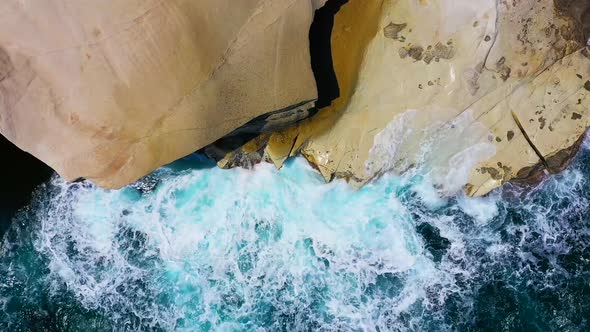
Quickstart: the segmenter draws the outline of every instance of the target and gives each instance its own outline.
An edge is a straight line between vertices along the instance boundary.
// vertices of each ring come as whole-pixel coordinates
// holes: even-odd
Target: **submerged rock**
[[[151,1],[118,0],[57,3],[38,0],[24,2],[9,0],[0,3],[0,132],[18,146],[45,162],[69,181],[82,177],[108,188],[121,187],[161,166],[202,148],[259,116],[276,110],[307,109],[318,96],[310,63],[308,34],[314,11],[325,2],[320,0],[294,1],[283,0],[271,1],[250,0],[244,1]]]
[[[418,166],[433,174],[436,186],[443,192],[450,193],[465,187],[469,195],[483,195],[507,181],[533,179],[546,171],[555,172],[564,168],[575,151],[589,123],[589,92],[590,62],[585,44],[588,37],[588,3],[584,1],[529,0],[512,2],[490,0],[396,1],[363,2],[351,0],[337,15],[332,39],[335,68],[342,91],[341,96],[317,115],[294,128],[271,135],[266,151],[279,168],[287,156],[300,152],[319,169],[325,178],[342,177],[359,186],[386,171],[403,172]]]

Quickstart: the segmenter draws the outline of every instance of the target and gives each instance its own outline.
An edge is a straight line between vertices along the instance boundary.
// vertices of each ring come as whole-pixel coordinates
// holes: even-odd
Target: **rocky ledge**
[[[265,152],[279,168],[286,157],[300,153],[319,169],[326,180],[342,177],[359,186],[387,171],[400,173],[419,168],[430,173],[435,185],[445,194],[463,189],[472,196],[482,195],[508,181],[531,181],[546,173],[558,172],[565,167],[575,152],[589,124],[590,58],[586,43],[590,34],[590,2],[584,1],[523,0],[519,1],[487,0],[395,1],[350,1],[337,15],[332,39],[335,68],[340,86],[340,97],[314,117],[292,128],[270,135]]]
[[[158,168],[210,144],[256,117],[276,110],[308,109],[318,95],[310,62],[309,31],[315,9],[324,5],[322,0],[249,0],[241,1],[219,0],[100,0],[57,2],[42,0],[21,1],[7,0],[0,2],[0,124],[0,132],[19,147],[43,161],[68,180],[86,178],[104,187],[119,188]]]

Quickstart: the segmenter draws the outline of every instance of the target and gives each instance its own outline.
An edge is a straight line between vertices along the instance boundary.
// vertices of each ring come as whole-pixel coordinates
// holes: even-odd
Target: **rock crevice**
[[[541,163],[545,168],[549,170],[549,166],[545,158],[535,145],[531,139],[529,137],[526,131],[523,127],[518,117],[515,112],[512,111],[511,114],[516,125],[525,139],[536,154],[538,156]]]

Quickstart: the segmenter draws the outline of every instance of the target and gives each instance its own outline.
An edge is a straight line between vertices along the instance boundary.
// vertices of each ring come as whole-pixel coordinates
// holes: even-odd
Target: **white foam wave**
[[[57,292],[64,283],[86,307],[103,309],[108,312],[131,312],[136,316],[167,328],[204,326],[205,322],[216,328],[230,328],[245,318],[260,314],[261,302],[268,301],[268,316],[277,312],[296,316],[295,324],[308,324],[309,315],[318,315],[315,319],[323,328],[385,326],[380,316],[397,316],[425,296],[427,285],[440,282],[433,262],[427,258],[409,212],[385,183],[372,184],[356,193],[342,181],[323,185],[316,172],[299,159],[279,173],[269,165],[259,165],[253,170],[188,170],[174,177],[165,177],[154,192],[142,197],[130,188],[118,191],[107,191],[88,185],[68,185],[60,180],[53,180],[59,190],[42,216],[42,233],[36,244],[38,250],[50,257],[51,279]],[[151,297],[169,297],[167,302],[146,304]],[[389,296],[379,295],[380,287],[391,288]],[[385,275],[391,276],[391,280],[379,280]],[[367,295],[369,288],[378,294]]]
[[[366,163],[366,172],[369,177],[389,171],[402,173],[411,168],[419,168],[421,173],[428,173],[428,178],[439,191],[446,195],[453,195],[460,191],[468,181],[470,173],[476,164],[493,156],[496,152],[494,144],[490,143],[490,133],[484,125],[474,120],[472,111],[468,110],[459,113],[455,110],[434,108],[430,110],[409,110],[397,116],[379,133],[375,136],[374,143]]]
[[[190,169],[180,170],[173,166],[159,170],[150,181],[159,182],[155,187],[138,185],[115,191],[102,190],[86,183],[68,184],[56,178],[47,189],[52,196],[35,212],[41,229],[35,235],[35,249],[48,260],[47,281],[55,297],[68,291],[85,308],[102,312],[118,326],[133,330],[155,328],[167,330],[368,330],[454,330],[443,315],[445,303],[461,297],[462,311],[472,310],[475,285],[483,283],[499,264],[516,256],[521,262],[517,275],[529,274],[541,260],[548,259],[554,268],[542,276],[541,283],[552,285],[550,278],[559,277],[558,256],[574,249],[563,238],[571,225],[565,218],[588,209],[588,200],[575,197],[587,182],[578,170],[568,170],[558,179],[551,179],[536,190],[550,190],[550,201],[538,201],[535,195],[519,197],[519,212],[527,222],[508,222],[501,190],[485,198],[442,197],[429,168],[403,177],[387,174],[357,191],[352,189],[342,180],[325,185],[320,176],[302,160],[296,159],[279,171],[264,163],[251,170]],[[431,226],[437,234],[425,235],[417,230],[424,225]],[[541,255],[527,247],[536,242],[546,251]]]

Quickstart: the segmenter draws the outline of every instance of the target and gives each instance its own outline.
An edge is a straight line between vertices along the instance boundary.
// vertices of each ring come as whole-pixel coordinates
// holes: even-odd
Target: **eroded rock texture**
[[[590,51],[586,46],[590,35],[590,2],[583,0],[329,0],[325,0],[167,1],[23,1],[9,0],[0,3],[0,131],[18,146],[46,162],[69,180],[84,177],[108,188],[120,187],[166,163],[202,148],[223,167],[244,166],[267,159],[280,167],[287,158],[301,152],[328,181],[339,176],[358,186],[386,172],[425,171],[443,194],[466,190],[469,195],[482,195],[508,181],[530,181],[565,168],[589,125]],[[322,44],[321,34],[327,32],[328,65],[313,63],[310,54],[310,38],[316,55]],[[326,23],[308,34],[316,8]],[[320,84],[319,110],[313,107],[318,95],[315,83]]]
[[[184,156],[215,141],[260,115],[279,110],[307,109],[318,96],[310,64],[308,34],[314,11],[326,2],[317,0],[245,0],[241,1],[211,0],[93,0],[87,1],[5,0],[0,2],[0,132],[17,145],[45,162],[67,179],[87,178],[104,187],[115,188],[129,183],[162,165]]]
[[[294,128],[271,135],[265,152],[279,167],[287,156],[300,152],[329,180],[336,176],[346,178],[354,184],[361,185],[386,171],[405,172],[420,167],[431,174],[435,185],[443,192],[454,192],[465,187],[469,195],[482,195],[509,180],[529,180],[546,171],[555,172],[565,167],[589,124],[590,62],[585,44],[589,36],[589,2],[580,0],[523,0],[519,1],[489,0],[430,0],[368,1],[352,0],[337,14],[332,42],[335,70],[341,84],[341,96],[317,115]]]

